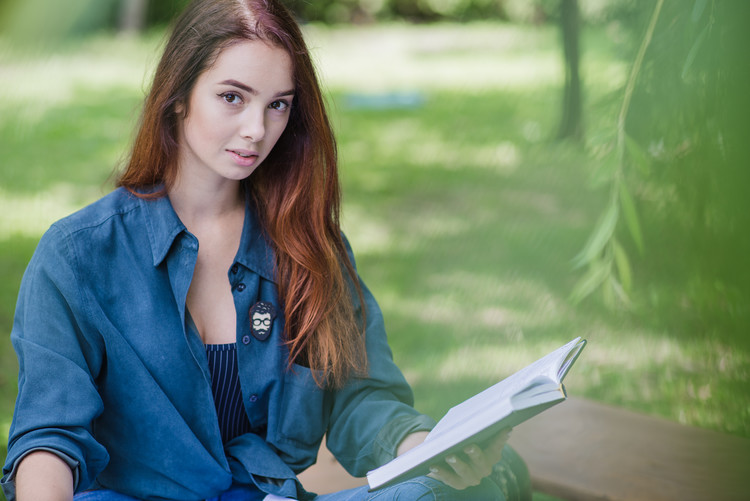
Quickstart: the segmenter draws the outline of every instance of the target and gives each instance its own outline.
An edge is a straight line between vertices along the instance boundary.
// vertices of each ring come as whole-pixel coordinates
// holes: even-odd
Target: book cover
[[[516,426],[554,405],[565,400],[566,396],[563,380],[586,344],[586,340],[578,337],[503,380],[450,409],[422,443],[382,466],[367,473],[367,478],[371,491],[411,478],[429,473],[429,466],[441,461],[450,454],[458,453],[471,444],[482,445],[503,429]]]

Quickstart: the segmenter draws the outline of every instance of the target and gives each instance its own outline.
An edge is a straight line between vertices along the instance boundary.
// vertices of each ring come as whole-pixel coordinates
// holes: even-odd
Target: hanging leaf
[[[629,296],[625,291],[622,285],[613,277],[611,277],[609,285],[611,289],[615,294],[619,300],[621,304],[629,308],[633,306]]]
[[[650,170],[651,162],[648,153],[642,148],[640,144],[627,134],[625,136],[625,145],[628,156],[632,164],[642,175],[646,176],[650,175]]]
[[[613,148],[596,161],[596,166],[589,176],[589,188],[593,189],[597,189],[603,186],[611,183],[618,168],[618,159]]]
[[[584,276],[576,283],[570,296],[570,301],[577,304],[597,289],[607,278],[611,272],[611,262],[606,263],[599,259],[592,262]]]
[[[586,244],[582,250],[573,260],[574,270],[592,262],[595,258],[599,256],[607,243],[613,235],[619,215],[619,209],[614,196],[606,211],[600,219]]]
[[[627,254],[617,240],[613,240],[614,261],[623,290],[627,293],[631,292],[632,278],[631,268]]]
[[[689,52],[687,56],[682,70],[681,75],[682,80],[685,80],[688,74],[689,70],[693,63],[706,37],[709,30],[710,24],[707,24],[703,29],[694,43]]]
[[[616,280],[610,274],[608,278],[602,285],[602,298],[604,303],[607,308],[611,310],[615,308],[615,293],[613,283]]]
[[[623,212],[623,217],[633,240],[640,253],[643,254],[644,248],[643,237],[640,222],[634,201],[625,182],[621,182],[619,188],[620,202]]]
[[[708,2],[708,0],[696,0],[691,17],[691,20],[694,24],[698,22],[702,16],[703,13]]]

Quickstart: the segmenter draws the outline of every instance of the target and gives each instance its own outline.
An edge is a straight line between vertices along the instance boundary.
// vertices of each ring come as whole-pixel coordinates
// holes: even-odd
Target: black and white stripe
[[[205,346],[207,355],[215,404],[223,442],[226,443],[235,437],[251,431],[250,424],[243,404],[238,369],[236,344],[210,344]]]

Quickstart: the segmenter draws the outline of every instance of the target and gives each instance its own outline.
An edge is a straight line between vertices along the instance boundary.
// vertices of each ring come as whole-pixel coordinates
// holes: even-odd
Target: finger
[[[469,460],[470,463],[475,474],[481,478],[488,476],[492,471],[493,465],[498,461],[494,459],[495,454],[490,453],[489,455],[475,444],[465,447],[464,451]]]
[[[500,444],[491,446],[483,450],[485,460],[489,463],[493,465],[499,462],[502,458],[503,449],[505,444],[501,442]]]
[[[510,437],[512,433],[512,428],[507,428],[499,432],[496,436],[485,450],[485,452],[493,455],[497,454],[499,460],[503,449]]]
[[[481,475],[476,471],[475,471],[473,466],[456,455],[449,455],[445,461],[450,468],[454,471],[457,476],[461,478],[466,485],[471,486],[478,485],[481,481],[481,479],[486,475]]]
[[[489,465],[490,469],[502,459],[502,452],[510,436],[511,429],[506,429],[497,434],[483,450],[474,444],[465,450],[468,457],[483,471],[484,465]],[[480,455],[478,451],[482,451]]]
[[[446,466],[434,465],[430,467],[430,472],[429,476],[436,479],[453,488],[459,490],[463,490],[469,486],[461,477],[456,474],[456,472]]]

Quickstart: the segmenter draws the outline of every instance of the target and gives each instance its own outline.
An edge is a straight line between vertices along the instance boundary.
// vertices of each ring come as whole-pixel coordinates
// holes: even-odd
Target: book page
[[[427,437],[425,441],[429,440],[442,433],[453,428],[481,411],[486,411],[489,406],[506,401],[529,386],[536,378],[543,376],[554,382],[559,383],[558,374],[570,351],[582,339],[579,337],[536,361],[496,384],[490,387],[449,410]],[[579,352],[582,347],[578,347]]]
[[[585,340],[580,340],[571,350],[560,365],[557,376],[558,381],[562,382],[565,377],[572,366],[575,362],[585,346],[587,341]]]
[[[462,448],[471,443],[484,443],[503,429],[516,426],[566,399],[566,393],[560,378],[565,376],[585,344],[579,337],[570,342],[475,396],[452,408],[430,433],[425,441],[387,463],[367,473],[368,483],[372,489],[377,489],[414,476],[427,474],[431,463],[444,460],[446,455],[460,452]]]

